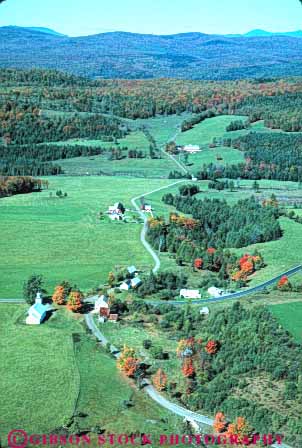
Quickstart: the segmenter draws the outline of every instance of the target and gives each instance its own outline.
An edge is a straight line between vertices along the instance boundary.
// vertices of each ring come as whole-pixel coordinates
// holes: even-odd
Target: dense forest
[[[286,121],[287,113],[283,113],[284,109],[292,109],[290,119],[295,114],[300,114],[299,107],[301,103],[302,85],[299,78],[273,80],[235,81],[197,81],[170,79],[136,80],[98,80],[92,81],[51,70],[34,70],[26,71],[10,69],[0,69],[0,80],[2,88],[0,92],[0,103],[2,107],[9,101],[14,100],[19,105],[28,104],[43,110],[55,110],[69,112],[88,112],[98,114],[106,113],[129,118],[148,118],[156,115],[173,114],[178,114],[185,111],[199,114],[212,109],[214,113],[220,114],[224,113],[231,114],[241,113],[244,108],[247,115],[251,115],[251,121],[255,120],[252,110],[256,102],[257,114],[269,114],[281,114]]]
[[[63,116],[44,116],[38,108],[25,105],[20,107],[15,103],[7,102],[0,107],[0,116],[1,122],[0,135],[6,144],[12,145],[16,144],[21,145],[48,142],[64,141],[73,138],[79,138],[100,139],[110,141],[114,141],[114,139],[121,138],[127,134],[121,128],[121,124],[117,119],[102,116],[97,114],[86,116],[81,115]]]
[[[238,247],[243,247],[251,244],[273,240],[281,237],[281,230],[278,221],[279,213],[278,208],[272,205],[264,206],[258,203],[254,197],[239,201],[232,206],[224,200],[214,199],[197,199],[191,196],[173,195],[169,193],[163,196],[163,200],[167,205],[172,205],[179,211],[187,215],[191,215],[192,219],[172,213],[168,223],[159,218],[149,219],[148,239],[156,245],[160,236],[165,236],[163,247],[174,253],[178,251],[179,247],[189,241],[205,248],[211,247],[215,248]]]
[[[276,180],[300,182],[302,179],[302,136],[299,134],[282,133],[282,132],[269,133],[263,132],[251,132],[246,135],[235,139],[225,139],[222,143],[226,146],[237,148],[244,152],[245,162],[234,165],[211,164],[207,165],[203,165],[202,169],[196,174],[198,179],[207,179],[214,180],[220,178],[238,179],[238,178],[259,180],[260,179],[272,179]]]
[[[16,177],[12,176],[8,177],[4,176],[0,176],[0,197],[11,196],[17,194],[22,194],[31,193],[34,191],[39,191],[42,186],[46,186],[48,185],[47,181],[42,181],[39,179],[35,179],[31,177]]]

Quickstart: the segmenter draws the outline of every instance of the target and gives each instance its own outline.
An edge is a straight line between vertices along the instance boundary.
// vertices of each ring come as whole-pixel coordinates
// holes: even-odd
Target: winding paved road
[[[283,276],[289,277],[293,275],[302,270],[302,265],[299,265],[289,270],[284,272],[273,278],[254,287],[250,288],[244,290],[229,294],[218,297],[209,298],[192,300],[189,302],[192,304],[201,305],[205,304],[226,301],[232,299],[240,298],[251,295],[277,283]],[[146,300],[146,302],[152,305],[157,305],[161,303],[171,304],[177,306],[183,305],[188,303],[188,300],[157,300],[159,301]]]

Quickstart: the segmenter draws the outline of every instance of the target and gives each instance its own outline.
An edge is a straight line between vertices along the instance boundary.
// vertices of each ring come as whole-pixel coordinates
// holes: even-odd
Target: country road
[[[291,276],[302,270],[302,264],[295,267],[276,276],[271,279],[256,286],[251,288],[217,297],[201,299],[191,300],[190,303],[195,305],[219,302],[226,301],[232,299],[241,298],[255,293],[275,284],[284,276],[290,277]],[[171,304],[177,306],[183,305],[188,303],[188,300],[157,300],[159,301],[146,300],[146,302],[152,305],[157,305],[161,303],[166,303]]]
[[[144,222],[140,237],[142,243],[148,252],[149,252],[153,259],[155,263],[155,265],[152,272],[156,273],[160,267],[160,260],[159,258],[153,249],[150,245],[146,240],[147,226],[147,218],[146,213],[143,213],[140,208],[137,204],[136,202],[139,198],[144,197],[145,197],[154,193],[171,187],[177,184],[184,182],[186,180],[181,180],[174,182],[166,186],[158,188],[146,193],[144,193],[139,196],[135,197],[131,199],[132,204],[144,221]]]

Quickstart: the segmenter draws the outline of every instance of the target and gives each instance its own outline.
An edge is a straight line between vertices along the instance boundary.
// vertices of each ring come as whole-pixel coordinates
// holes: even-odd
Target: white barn
[[[94,304],[94,309],[93,313],[95,313],[99,314],[101,309],[101,308],[108,309],[109,309],[108,298],[107,296],[101,295],[102,296],[98,297]]]
[[[186,145],[183,147],[183,151],[193,154],[194,153],[200,152],[201,150],[199,145],[195,145],[189,144],[190,145]]]
[[[181,298],[192,299],[199,299],[201,298],[201,294],[200,294],[199,290],[181,289],[180,292],[180,296]]]

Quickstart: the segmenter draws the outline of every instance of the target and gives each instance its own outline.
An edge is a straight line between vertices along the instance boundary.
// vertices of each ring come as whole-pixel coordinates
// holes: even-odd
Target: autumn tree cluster
[[[125,345],[117,361],[117,365],[120,370],[127,376],[130,377],[134,377],[136,372],[138,371],[140,360],[136,355],[134,349],[130,348]]]

